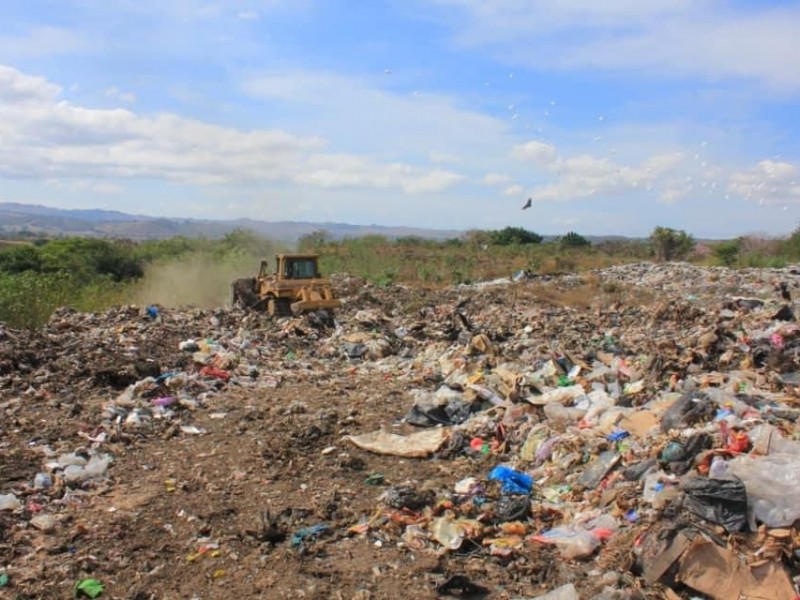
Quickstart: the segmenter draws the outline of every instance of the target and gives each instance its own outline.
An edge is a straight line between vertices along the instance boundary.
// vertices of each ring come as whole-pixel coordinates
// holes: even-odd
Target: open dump
[[[370,286],[349,277],[333,278],[337,294],[345,300],[334,325],[313,315],[275,319],[230,308],[207,310],[122,307],[98,315],[59,311],[41,331],[0,330],[0,596],[19,599],[108,598],[139,600],[262,598],[545,598],[551,600],[639,598],[794,599],[800,567],[800,442],[796,425],[800,416],[800,335],[791,297],[800,283],[800,271],[703,269],[682,265],[632,265],[579,276],[498,281],[441,290]]]

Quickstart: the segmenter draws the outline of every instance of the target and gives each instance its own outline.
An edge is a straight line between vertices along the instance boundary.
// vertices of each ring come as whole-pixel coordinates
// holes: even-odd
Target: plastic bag
[[[569,526],[560,526],[552,529],[532,537],[533,540],[542,543],[555,545],[562,557],[566,559],[571,559],[591,555],[597,548],[600,544],[600,539],[590,531]]]
[[[713,416],[715,408],[712,402],[705,397],[701,396],[694,397],[690,394],[686,394],[678,399],[664,414],[661,421],[661,427],[663,432],[668,432],[673,429],[679,429],[685,427],[694,425],[696,423],[710,419]]]
[[[544,412],[549,421],[555,425],[563,427],[567,425],[575,424],[586,416],[588,410],[574,407],[566,407],[559,403],[551,403],[545,405]]]
[[[686,507],[697,516],[722,526],[730,533],[743,531],[747,528],[748,498],[744,483],[738,479],[712,479],[697,477],[685,480],[681,485],[686,495],[685,500]]]
[[[19,509],[21,506],[21,504],[17,497],[13,494],[0,494],[0,511],[8,510],[9,511],[13,511]]]
[[[112,460],[111,456],[107,455],[96,455],[91,457],[87,464],[81,466],[74,464],[67,466],[63,473],[65,481],[72,484],[77,484],[96,479],[100,479],[104,477]]]
[[[573,583],[569,583],[540,596],[536,596],[534,600],[581,600]]]
[[[752,506],[755,518],[770,527],[784,527],[792,525],[796,519],[800,519],[800,456],[785,454],[773,454],[766,456],[742,455],[729,461],[727,472],[740,478],[745,485],[750,505]]]
[[[502,492],[509,494],[530,494],[534,481],[530,475],[515,470],[509,467],[502,465],[498,465],[488,475],[489,480],[496,480],[502,482]]]

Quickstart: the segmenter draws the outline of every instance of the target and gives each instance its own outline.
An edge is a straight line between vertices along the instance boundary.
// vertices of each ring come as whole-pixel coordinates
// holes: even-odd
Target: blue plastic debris
[[[499,465],[492,470],[488,475],[489,480],[502,481],[502,492],[510,494],[530,494],[534,481],[530,475],[515,470],[509,467],[503,465]]]
[[[714,420],[717,421],[723,420],[728,417],[734,415],[734,411],[729,408],[720,408],[715,415]]]
[[[607,439],[612,442],[620,441],[630,436],[630,434],[628,431],[621,429],[617,429],[607,436]]]
[[[330,526],[326,524],[320,524],[301,529],[292,534],[291,545],[295,547],[299,546],[303,542],[310,539],[312,540],[317,538],[324,533],[330,530]]]

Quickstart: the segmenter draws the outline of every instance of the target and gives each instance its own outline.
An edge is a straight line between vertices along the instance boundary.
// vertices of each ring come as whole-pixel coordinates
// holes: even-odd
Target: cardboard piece
[[[680,561],[677,580],[715,600],[794,600],[796,596],[790,577],[780,562],[769,562],[756,567],[750,567],[739,560],[734,553],[713,543],[702,537],[698,537],[685,552]]]
[[[648,585],[652,585],[660,580],[670,568],[681,556],[687,548],[691,545],[691,541],[682,533],[678,533],[666,549],[651,560],[645,562],[643,572],[645,580]]]
[[[650,431],[660,426],[660,422],[657,416],[649,410],[640,410],[630,414],[622,419],[617,426],[629,432],[634,436],[638,438],[643,438]]]
[[[413,458],[421,458],[426,457],[439,449],[450,436],[450,428],[435,428],[415,433],[407,436],[399,435],[380,430],[356,436],[349,435],[344,438],[358,447],[371,452],[379,454]]]

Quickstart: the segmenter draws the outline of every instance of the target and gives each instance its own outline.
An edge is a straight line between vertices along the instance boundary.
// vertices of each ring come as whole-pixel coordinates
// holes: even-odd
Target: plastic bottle
[[[665,486],[662,480],[667,475],[662,471],[658,471],[656,472],[652,472],[645,476],[643,492],[643,500],[651,504],[658,494],[663,491]]]

